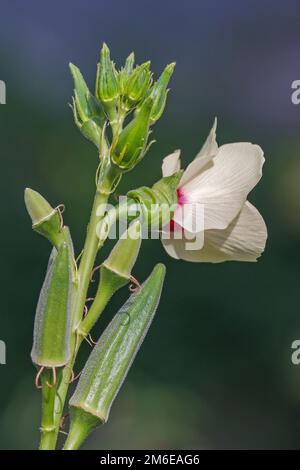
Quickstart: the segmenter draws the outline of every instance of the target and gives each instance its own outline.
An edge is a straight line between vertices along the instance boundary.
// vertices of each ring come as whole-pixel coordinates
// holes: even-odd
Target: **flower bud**
[[[143,99],[146,95],[151,85],[152,81],[152,75],[150,69],[150,61],[145,63],[135,68],[135,69],[129,78],[125,87],[124,100],[126,109],[128,110]]]
[[[124,94],[126,85],[128,80],[132,73],[134,64],[135,57],[133,51],[126,59],[124,67],[120,70],[118,78],[119,82],[120,93],[123,95]]]
[[[101,52],[100,64],[98,64],[97,74],[97,78],[96,87],[97,87],[96,94],[98,98],[102,103],[104,105],[105,109],[110,108],[116,104],[119,96],[119,89],[117,75],[114,64],[110,58],[110,53],[109,49],[104,42]]]
[[[141,224],[139,220],[132,222],[127,231],[123,234],[114,247],[109,256],[103,263],[102,267],[120,277],[124,278],[127,284],[129,282],[132,269],[136,261],[141,245]]]
[[[141,245],[141,225],[140,221],[134,221],[118,241],[111,252],[109,256],[102,264],[100,270],[100,280],[95,299],[87,315],[78,327],[78,335],[87,336],[94,325],[110,299],[115,292],[130,282],[132,269],[136,261]]]
[[[169,90],[167,88],[168,84],[174,70],[175,64],[175,63],[168,64],[157,81],[154,85],[151,91],[151,95],[154,102],[151,113],[151,124],[155,123],[161,116],[164,110],[166,103],[167,95]]]
[[[61,216],[58,208],[53,208],[41,194],[29,188],[25,188],[25,204],[32,221],[32,227],[35,231],[49,239],[52,244],[56,246],[58,245],[61,239],[62,230],[61,223]]]
[[[165,266],[159,263],[138,291],[130,297],[115,316],[103,333],[90,355],[85,365],[74,393],[69,401],[71,418],[70,431],[64,449],[69,450],[74,450],[78,448],[93,429],[107,421],[111,407],[123,383],[150,326],[158,306],[165,275]]]
[[[105,121],[105,116],[102,107],[95,97],[91,94],[79,69],[74,65],[70,63],[70,68],[74,81],[74,91],[73,104],[72,108],[73,110],[75,123],[83,135],[92,142],[99,148],[100,146],[102,129]]]
[[[180,171],[170,176],[164,177],[156,183],[154,184],[152,188],[144,187],[129,191],[127,194],[128,198],[138,204],[144,221],[151,230],[159,230],[170,221],[174,214],[174,212],[177,206],[178,199],[176,190],[180,181],[183,172]],[[129,204],[129,210],[130,208],[130,202]]]
[[[147,150],[147,143],[149,134],[150,116],[153,103],[153,99],[149,96],[144,102],[139,112],[131,122],[124,128],[119,137],[112,156],[113,163],[123,170],[127,171],[133,168],[144,156]]]

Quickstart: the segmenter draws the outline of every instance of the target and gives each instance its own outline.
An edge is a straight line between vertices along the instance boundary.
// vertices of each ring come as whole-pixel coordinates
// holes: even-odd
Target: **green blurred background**
[[[159,73],[167,62],[177,61],[166,111],[155,130],[156,143],[144,161],[122,181],[120,193],[142,184],[151,184],[160,177],[161,159],[176,148],[182,148],[184,164],[188,162],[201,146],[216,115],[219,121],[218,142],[251,141],[263,146],[266,158],[264,177],[249,198],[262,212],[268,226],[269,237],[265,254],[257,264],[230,263],[218,265],[190,264],[168,258],[158,241],[145,241],[134,274],[142,280],[159,260],[167,264],[167,278],[159,311],[125,384],[113,406],[109,422],[92,436],[85,448],[104,449],[300,448],[300,368],[291,364],[291,342],[300,338],[299,284],[300,262],[300,140],[299,129],[300,107],[291,103],[291,82],[300,78],[300,4],[296,1],[254,0],[250,1],[218,0],[188,1],[86,0],[41,2],[34,0],[2,0],[0,19],[0,77],[7,85],[7,104],[0,107],[1,194],[1,283],[2,299],[0,337],[7,344],[7,365],[0,365],[0,449],[28,449],[37,447],[41,396],[34,386],[35,371],[30,360],[34,311],[50,249],[49,244],[33,232],[23,204],[23,190],[27,185],[43,193],[54,204],[66,204],[65,222],[70,226],[78,253],[83,241],[93,195],[97,155],[92,146],[82,138],[75,126],[68,105],[73,90],[68,67],[69,60],[77,64],[92,86],[100,47],[103,40],[108,43],[118,64],[134,49],[139,63],[150,58],[155,72]],[[125,290],[113,300],[97,327],[100,331],[128,294]]]

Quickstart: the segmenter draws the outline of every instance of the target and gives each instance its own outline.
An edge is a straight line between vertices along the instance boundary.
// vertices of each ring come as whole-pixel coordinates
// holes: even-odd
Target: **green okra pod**
[[[62,237],[62,224],[61,215],[59,207],[53,208],[43,196],[36,191],[26,187],[24,198],[26,207],[32,221],[32,228],[38,233],[46,237],[54,246],[58,246]]]
[[[70,360],[71,350],[70,346],[71,328],[72,277],[72,265],[73,261],[68,244],[64,242],[60,245],[59,249],[53,248],[49,261],[45,279],[42,287],[37,306],[35,320],[33,345],[31,355],[32,361],[38,366],[51,368],[64,366]]]
[[[47,238],[57,249],[61,243],[66,242],[69,246],[73,259],[74,257],[74,252],[72,238],[68,227],[64,225],[62,215],[62,205],[53,208],[45,198],[39,193],[30,188],[26,188],[24,196],[26,208],[32,221],[32,226],[33,230]],[[76,264],[74,259],[73,267],[74,281],[76,278]]]
[[[148,330],[158,305],[165,275],[165,266],[159,263],[138,291],[132,295],[115,316],[102,335],[91,354],[84,368],[75,391],[69,402],[70,406],[71,424],[69,435],[64,449],[77,449],[93,428],[107,421],[112,404],[123,382]]]

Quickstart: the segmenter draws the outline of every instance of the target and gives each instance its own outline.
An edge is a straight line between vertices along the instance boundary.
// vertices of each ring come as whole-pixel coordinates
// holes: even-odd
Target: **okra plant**
[[[36,309],[31,357],[36,369],[35,386],[41,390],[42,410],[40,450],[56,450],[58,434],[62,429],[67,405],[69,409],[70,422],[64,449],[71,450],[79,449],[92,430],[107,421],[112,404],[120,389],[148,330],[159,303],[165,275],[165,266],[157,264],[150,275],[140,284],[132,274],[144,236],[161,239],[163,246],[172,258],[198,262],[221,262],[230,260],[255,261],[264,250],[267,234],[263,218],[247,199],[248,194],[260,179],[264,160],[261,147],[248,143],[237,143],[218,146],[216,140],[216,120],[201,150],[185,171],[181,170],[179,150],[175,151],[162,161],[162,178],[151,187],[142,186],[131,190],[113,205],[109,203],[110,196],[115,192],[122,177],[131,178],[127,174],[144,158],[153,142],[150,138],[153,127],[162,115],[166,104],[169,83],[175,64],[167,65],[159,78],[154,81],[149,61],[136,66],[134,54],[130,54],[119,71],[111,59],[108,47],[105,43],[101,50],[96,76],[94,94],[90,91],[78,67],[69,64],[74,83],[72,107],[75,123],[82,135],[94,145],[99,156],[99,164],[95,172],[95,196],[82,253],[76,257],[69,228],[64,224],[62,206],[52,207],[42,195],[28,187],[25,191],[25,203],[35,231],[48,239],[52,246],[48,265]],[[97,341],[93,341],[92,330],[113,295],[127,286],[131,292],[128,299],[112,319]],[[79,376],[75,376],[76,363],[82,341],[87,341],[92,349],[89,357]],[[98,253],[108,238],[118,238],[111,252],[99,266],[95,266]],[[95,296],[90,300],[89,288],[93,277],[99,278]],[[74,381],[77,385],[68,402],[69,388]]]

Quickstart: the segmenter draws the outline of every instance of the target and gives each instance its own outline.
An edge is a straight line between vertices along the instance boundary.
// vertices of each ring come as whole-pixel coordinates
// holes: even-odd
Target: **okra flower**
[[[239,261],[256,261],[264,250],[267,237],[267,229],[264,221],[258,210],[246,199],[249,193],[259,181],[262,175],[262,167],[264,162],[263,151],[259,146],[249,143],[236,143],[228,144],[218,147],[216,140],[216,119],[206,141],[199,153],[186,169],[177,188],[178,205],[173,218],[168,226],[164,228],[162,235],[162,243],[168,254],[174,258],[195,262],[220,262],[232,260]],[[169,176],[180,169],[180,151],[176,151],[163,160],[162,171],[164,176]],[[189,241],[197,236],[198,240],[196,245]]]

